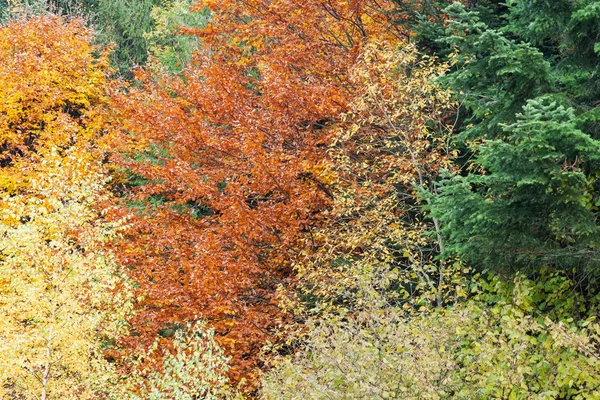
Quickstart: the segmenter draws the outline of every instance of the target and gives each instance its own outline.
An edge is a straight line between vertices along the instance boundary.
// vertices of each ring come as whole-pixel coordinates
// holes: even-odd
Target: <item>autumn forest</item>
[[[0,399],[127,399],[131,400],[268,399],[600,399],[600,0],[0,0]]]

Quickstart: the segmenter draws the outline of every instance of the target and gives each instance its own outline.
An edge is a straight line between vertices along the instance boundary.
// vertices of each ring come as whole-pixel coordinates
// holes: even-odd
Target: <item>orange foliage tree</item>
[[[345,112],[357,94],[349,74],[364,46],[371,40],[392,45],[405,41],[405,35],[390,23],[391,2],[366,0],[312,2],[293,0],[275,2],[222,0],[196,3],[196,10],[210,7],[213,16],[207,28],[186,30],[202,38],[202,46],[182,76],[160,75],[139,71],[136,78],[143,84],[113,96],[123,120],[123,134],[115,147],[128,155],[117,159],[130,181],[123,184],[123,213],[130,213],[132,206],[139,207],[128,234],[119,245],[118,253],[142,292],[133,326],[147,344],[160,332],[167,336],[177,323],[204,316],[217,330],[219,343],[233,356],[231,378],[252,377],[260,363],[260,348],[288,317],[277,305],[276,288],[293,283],[292,260],[302,249],[319,219],[319,212],[332,204],[331,183],[318,178],[327,166],[327,146],[340,115]],[[139,339],[133,335],[129,340],[134,343]]]
[[[13,21],[0,30],[0,53],[2,57],[2,65],[0,69],[0,97],[2,101],[0,108],[0,189],[11,194],[26,187],[29,180],[28,176],[31,172],[30,164],[40,162],[45,156],[58,150],[63,157],[69,152],[79,152],[78,157],[102,157],[97,144],[105,136],[108,117],[109,83],[106,78],[108,70],[108,60],[105,54],[96,58],[97,49],[91,45],[91,32],[85,28],[83,21],[75,19],[67,23],[57,17],[36,17],[29,20]]]

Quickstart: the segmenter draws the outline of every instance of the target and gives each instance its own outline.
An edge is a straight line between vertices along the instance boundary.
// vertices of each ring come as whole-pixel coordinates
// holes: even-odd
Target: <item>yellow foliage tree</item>
[[[417,293],[429,293],[435,302],[449,286],[447,281],[452,273],[433,261],[437,248],[444,244],[435,236],[436,225],[425,220],[416,191],[418,187],[427,187],[443,168],[451,168],[452,155],[448,150],[449,126],[443,120],[453,106],[448,92],[437,87],[431,80],[445,72],[446,66],[420,54],[409,44],[398,49],[386,43],[369,43],[359,57],[351,77],[357,93],[350,112],[344,115],[336,127],[337,133],[329,149],[330,158],[311,172],[321,181],[332,187],[333,207],[324,213],[325,227],[312,231],[309,248],[320,248],[318,252],[310,251],[297,265],[299,276],[310,297],[318,299],[317,313],[330,306],[352,309],[364,302],[369,303],[380,293],[407,298]]]
[[[124,328],[124,319],[131,307],[119,270],[110,253],[103,250],[103,243],[114,234],[114,226],[99,222],[92,205],[102,199],[103,179],[87,162],[79,160],[76,153],[63,158],[54,153],[45,157],[29,180],[30,190],[26,193],[15,195],[3,194],[0,200],[1,217],[0,228],[0,394],[27,399],[98,398],[114,389],[109,381],[116,378],[112,366],[104,358],[102,349]]]
[[[74,19],[67,23],[55,16],[41,16],[25,20],[13,21],[0,28],[0,83],[0,168],[0,190],[14,193],[20,188],[27,187],[29,170],[28,164],[39,161],[48,153],[55,150],[62,151],[76,145],[80,148],[86,145],[88,154],[92,148],[88,146],[104,135],[107,118],[109,85],[107,81],[108,61],[106,53],[96,58],[93,54],[99,50],[90,44],[91,32],[85,28],[82,21]]]

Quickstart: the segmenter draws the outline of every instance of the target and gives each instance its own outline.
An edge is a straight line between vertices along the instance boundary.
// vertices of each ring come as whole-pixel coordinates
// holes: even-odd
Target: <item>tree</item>
[[[97,50],[90,44],[91,32],[85,29],[82,21],[75,19],[67,23],[55,16],[40,16],[25,20],[13,21],[0,29],[0,49],[4,61],[0,67],[0,80],[4,83],[0,89],[0,96],[3,100],[0,115],[0,189],[11,194],[28,187],[30,164],[39,162],[47,155],[56,151],[60,153],[79,146],[83,158],[91,159],[95,156],[103,158],[98,146],[89,146],[101,142],[106,132],[108,113],[108,97],[109,85],[106,78],[108,67],[106,55],[97,58],[92,54]]]
[[[491,28],[480,19],[479,12],[466,10],[460,3],[454,3],[445,10],[449,18],[445,34],[437,40],[450,46],[455,52],[450,56],[450,61],[456,69],[442,79],[455,94],[458,99],[470,113],[470,117],[461,135],[466,139],[489,138],[493,139],[501,135],[501,124],[514,121],[516,113],[520,111],[526,101],[544,92],[549,85],[550,66],[540,51],[529,43],[512,40],[499,30]]]
[[[84,19],[88,26],[95,30],[94,42],[103,47],[108,47],[112,49],[110,54],[111,66],[116,69],[111,71],[121,77],[132,79],[132,69],[144,65],[148,57],[148,44],[145,36],[155,28],[155,22],[151,15],[153,7],[162,5],[160,0],[115,1],[111,0],[10,0],[5,7],[0,2],[0,19],[11,20],[33,15],[53,14]]]
[[[191,65],[180,76],[137,74],[144,87],[130,90],[114,98],[126,125],[120,143],[135,142],[137,150],[119,161],[139,186],[123,185],[124,202],[140,208],[139,214],[132,222],[132,229],[118,251],[121,262],[131,268],[131,275],[147,295],[133,324],[149,346],[158,332],[201,313],[216,330],[218,343],[233,355],[231,375],[238,379],[261,364],[258,350],[287,317],[277,306],[276,287],[290,283],[292,257],[298,252],[300,237],[309,233],[319,211],[329,205],[331,193],[327,185],[315,176],[315,168],[322,163],[331,126],[346,108],[354,90],[346,75],[367,38],[372,36],[388,42],[400,40],[399,34],[374,1],[333,4],[287,1],[274,5],[228,1],[197,4],[196,11],[208,6],[213,15],[206,29],[186,29],[202,38],[202,47],[195,54]],[[150,146],[140,148],[140,141]]]
[[[106,54],[94,55],[96,49],[90,45],[91,35],[80,20],[65,21],[55,16],[40,16],[11,22],[0,28],[0,80],[4,83],[0,89],[0,216],[0,268],[2,276],[0,306],[0,388],[5,396],[20,398],[94,398],[110,396],[117,389],[113,386],[116,379],[114,368],[104,357],[104,352],[124,329],[126,314],[131,308],[127,285],[113,257],[105,248],[105,242],[113,238],[118,224],[104,222],[95,206],[107,202],[106,173],[102,164],[103,154],[100,144],[106,133],[107,110],[109,85],[106,79],[108,62]]]
[[[161,4],[162,0],[124,0],[120,1],[106,0],[96,0],[84,3],[84,9],[96,31],[96,41],[105,46],[115,46],[111,56],[111,63],[118,71],[119,75],[129,79],[133,78],[132,69],[145,65],[148,57],[148,44],[145,35],[154,29],[154,21],[151,15],[152,8]]]
[[[552,2],[513,0],[507,3],[506,24],[502,29],[536,46],[552,61],[555,84],[554,90],[563,93],[573,99],[573,105],[582,111],[590,111],[587,107],[597,99],[600,88],[595,75],[598,70],[600,60],[598,54],[600,38],[600,31],[597,24],[600,19],[600,9],[596,2],[587,0],[571,2],[567,1],[556,1]]]
[[[191,12],[190,8],[194,2],[190,0],[173,0],[162,5],[153,7],[151,15],[155,23],[155,28],[143,36],[147,39],[149,52],[154,58],[152,62],[157,64],[157,68],[164,68],[173,73],[180,73],[191,61],[193,52],[199,48],[200,40],[194,35],[181,33],[181,28],[201,28],[207,24],[210,17],[208,9],[198,12]]]
[[[361,398],[384,399],[400,398],[413,399],[544,399],[569,398],[594,399],[600,395],[598,340],[600,328],[593,317],[578,326],[569,316],[579,295],[573,290],[576,283],[558,273],[535,282],[520,276],[508,282],[497,278],[462,281],[470,299],[463,298],[449,307],[424,310],[408,314],[402,308],[374,306],[354,315],[332,316],[322,321],[312,321],[305,348],[293,356],[281,359],[278,366],[264,376],[262,399],[300,399]]]
[[[162,357],[162,365],[159,369],[143,370],[134,381],[140,388],[141,395],[133,395],[132,399],[141,400],[148,399],[153,400],[172,399],[191,400],[200,398],[209,400],[224,399],[244,399],[231,388],[226,373],[229,368],[228,359],[221,348],[214,341],[214,330],[206,328],[205,323],[200,321],[177,330],[172,339],[173,349],[161,349],[166,353]],[[153,357],[153,352],[159,351],[160,341],[157,340],[150,349],[146,357]],[[143,379],[139,379],[142,375],[146,375]]]
[[[45,156],[29,179],[30,189],[17,195],[2,194],[0,201],[2,220],[0,224],[0,272],[2,276],[0,308],[0,365],[0,387],[4,396],[29,399],[66,398],[97,398],[116,394],[118,389],[115,367],[104,358],[104,351],[117,337],[125,332],[127,314],[131,304],[121,272],[111,254],[104,250],[104,242],[114,237],[114,225],[100,223],[93,204],[102,200],[103,178],[85,161],[79,161],[77,152],[63,158],[56,153]]]
[[[536,269],[545,264],[565,269],[583,269],[597,265],[600,231],[596,214],[600,200],[595,185],[595,175],[600,167],[600,143],[576,128],[574,110],[560,105],[546,97],[529,101],[514,124],[504,125],[505,139],[485,142],[475,148],[477,157],[473,162],[486,173],[450,178],[441,182],[438,195],[433,198],[433,216],[440,219],[443,231],[449,239],[448,251],[457,254],[470,263],[481,263],[488,266],[518,266]]]
[[[585,276],[597,266],[597,181],[598,109],[595,101],[598,81],[595,77],[598,60],[592,49],[597,34],[591,22],[598,18],[590,2],[546,2],[531,0],[516,0],[497,7],[480,0],[469,8],[457,2],[444,9],[447,19],[443,27],[435,29],[438,43],[449,44],[454,51],[445,55],[453,68],[440,80],[462,106],[462,115],[458,117],[456,148],[462,152],[461,172],[441,182],[439,192],[432,191],[432,215],[441,221],[443,234],[448,244],[446,255],[457,255],[482,268],[538,270],[541,265],[553,265],[557,268],[575,268]]]
[[[444,73],[448,65],[437,63],[435,59],[421,55],[410,45],[403,45],[398,48],[375,42],[367,44],[355,63],[349,80],[356,90],[356,97],[338,124],[328,149],[329,158],[313,171],[316,178],[331,185],[332,207],[322,216],[324,223],[305,239],[307,243],[303,257],[296,261],[300,290],[296,294],[293,287],[289,295],[311,301],[297,301],[294,307],[305,306],[306,310],[293,309],[299,315],[306,313],[315,315],[331,308],[349,311],[358,309],[380,297],[392,303],[411,302],[417,293],[429,293],[442,304],[449,271],[433,260],[443,245],[434,224],[426,222],[416,188],[430,186],[442,169],[451,167],[453,154],[448,152],[447,141],[451,128],[443,121],[454,105],[449,101],[450,94],[431,81]]]

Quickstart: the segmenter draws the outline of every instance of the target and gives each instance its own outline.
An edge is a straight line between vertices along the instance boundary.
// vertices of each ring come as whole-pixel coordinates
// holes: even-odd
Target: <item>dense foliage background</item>
[[[600,2],[591,0],[426,1],[400,0],[305,1],[223,0],[216,1],[0,0],[0,397],[8,399],[102,398],[107,399],[377,399],[600,399],[600,275]]]

